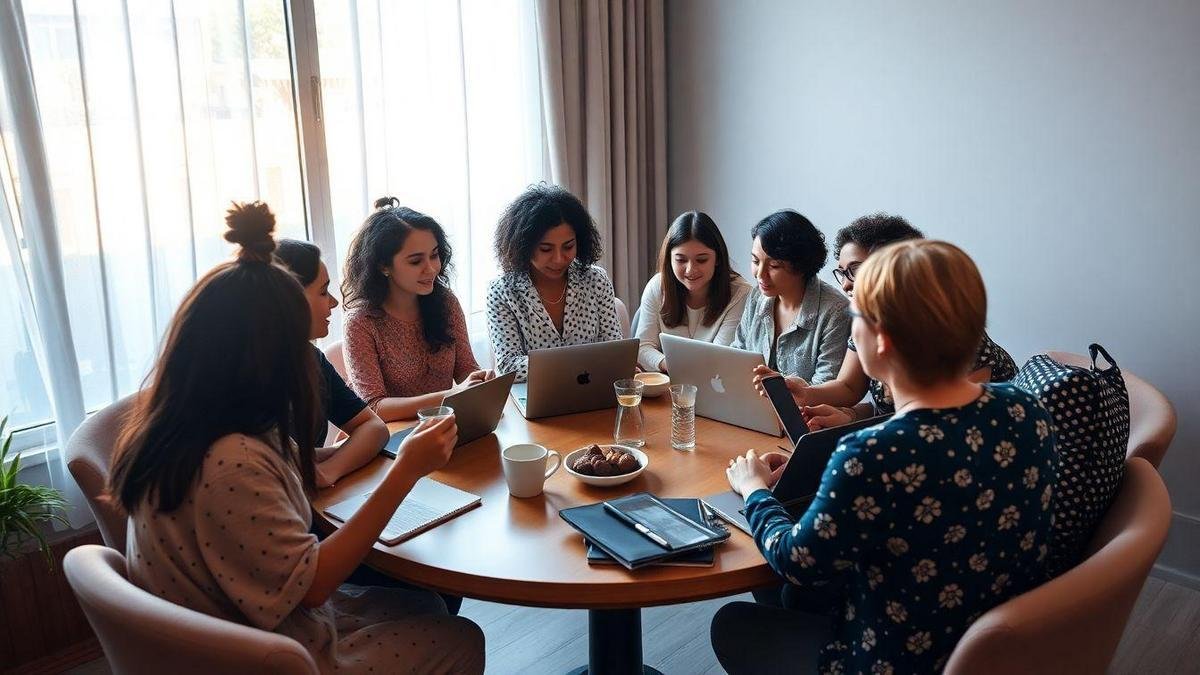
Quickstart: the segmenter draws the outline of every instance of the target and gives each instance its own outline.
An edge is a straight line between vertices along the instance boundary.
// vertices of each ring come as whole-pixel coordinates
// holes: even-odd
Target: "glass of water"
[[[672,424],[671,445],[673,449],[688,451],[695,450],[695,407],[697,392],[697,386],[689,384],[676,384],[669,387],[672,404]]]
[[[632,379],[624,379],[613,382],[618,403],[618,407],[614,431],[614,444],[642,448],[645,444],[644,431],[644,421],[640,405],[644,388],[644,384],[640,380]]]

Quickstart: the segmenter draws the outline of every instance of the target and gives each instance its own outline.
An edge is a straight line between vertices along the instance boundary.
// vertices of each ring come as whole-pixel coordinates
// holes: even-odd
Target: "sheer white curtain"
[[[317,238],[334,273],[374,198],[387,194],[434,217],[447,229],[455,249],[455,290],[477,327],[488,281],[497,273],[491,244],[494,227],[502,208],[524,187],[547,176],[534,7],[530,0],[205,0],[2,0],[3,99],[0,111],[0,310],[9,320],[0,324],[0,415],[11,412],[20,448],[48,447],[48,464],[57,461],[56,450],[84,416],[139,388],[180,298],[198,276],[231,252],[221,237],[224,211],[232,201],[262,199],[276,211],[279,237]],[[314,196],[332,208],[314,209]]]
[[[353,235],[379,196],[393,195],[403,204],[433,217],[447,230],[454,252],[454,288],[472,324],[478,325],[488,282],[498,273],[491,239],[501,211],[523,188],[547,176],[543,138],[534,6],[528,0],[463,0],[456,2],[369,0],[316,0],[315,7],[323,98],[324,121],[337,258],[343,257]]]
[[[53,485],[74,492],[74,483],[63,473],[57,451],[87,412],[95,410],[139,388],[153,360],[159,340],[180,298],[199,274],[227,256],[231,248],[222,240],[223,212],[233,200],[263,199],[277,212],[279,235],[305,238],[306,228],[284,4],[278,0],[226,0],[198,3],[167,0],[28,0],[3,3],[4,102],[0,104],[3,161],[0,171],[0,308],[12,319],[0,328],[0,414],[11,413],[19,448],[50,447],[45,456]],[[90,517],[81,500],[71,512],[73,526]]]
[[[31,339],[37,371],[44,375],[40,390],[49,393],[57,422],[60,447],[83,419],[83,401],[67,312],[61,263],[61,247],[55,227],[55,212],[49,187],[49,175],[37,106],[7,106],[0,129],[3,133],[6,174],[22,176],[16,185],[10,180],[0,207],[0,224],[5,236],[6,277],[15,281],[26,336]],[[27,54],[27,37],[19,21],[18,6],[14,3],[2,3],[0,7],[0,34],[6,37],[0,44],[0,76],[7,101],[32,99],[34,83]],[[77,487],[67,474],[60,457],[50,464],[49,483],[63,491],[71,507],[67,515],[72,525],[77,526],[91,522],[90,512]],[[21,238],[29,243],[29,260],[23,258],[18,247]],[[9,202],[10,190],[20,208],[17,213]],[[37,318],[29,322],[31,313]]]

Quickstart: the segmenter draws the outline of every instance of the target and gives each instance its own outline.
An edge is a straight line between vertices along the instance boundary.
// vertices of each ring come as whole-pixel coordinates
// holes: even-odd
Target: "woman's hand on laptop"
[[[476,370],[467,375],[462,382],[456,384],[450,389],[449,393],[456,393],[475,385],[494,378],[493,370]]]
[[[851,408],[841,408],[825,404],[813,406],[801,406],[801,413],[810,431],[817,431],[823,429],[827,429],[851,423],[856,419]]]
[[[773,488],[778,482],[791,456],[778,452],[771,451],[762,456],[762,460],[766,463],[771,472],[768,482],[768,487]]]
[[[752,448],[743,456],[738,456],[730,460],[727,470],[727,478],[733,490],[744,497],[759,489],[766,489],[772,473],[766,461],[758,456]]]

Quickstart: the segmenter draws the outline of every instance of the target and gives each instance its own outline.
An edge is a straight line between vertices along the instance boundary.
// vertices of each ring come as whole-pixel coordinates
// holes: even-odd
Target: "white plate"
[[[671,383],[669,376],[665,373],[651,372],[641,372],[635,374],[634,378],[643,382],[644,386],[643,393],[643,398],[650,398],[660,396],[668,391]],[[658,383],[652,384],[646,380],[653,379],[660,380]]]
[[[604,476],[584,475],[572,470],[571,465],[576,460],[592,446],[585,446],[569,453],[564,460],[564,467],[567,472],[584,483],[595,486],[606,487],[619,485],[629,482],[644,472],[648,465],[648,456],[640,450],[628,446],[608,444],[598,444],[601,450],[606,450],[612,448],[617,448],[632,455],[640,463],[640,468],[627,474],[612,476]]]

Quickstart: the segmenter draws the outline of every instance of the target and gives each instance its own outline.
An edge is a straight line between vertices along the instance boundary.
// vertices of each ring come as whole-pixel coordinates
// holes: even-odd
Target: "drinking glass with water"
[[[671,445],[672,449],[690,451],[695,449],[695,407],[697,392],[697,386],[689,384],[677,384],[670,387],[670,391],[672,403],[672,426]]]
[[[618,403],[618,407],[614,432],[614,443],[637,448],[643,447],[645,443],[644,432],[644,421],[640,405],[644,388],[644,384],[640,380],[634,379],[624,379],[613,382]]]

